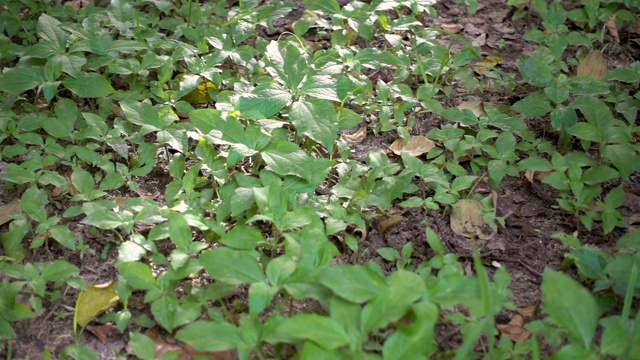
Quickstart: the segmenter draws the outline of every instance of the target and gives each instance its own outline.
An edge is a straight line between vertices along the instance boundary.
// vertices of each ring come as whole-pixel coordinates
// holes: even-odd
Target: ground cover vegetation
[[[510,54],[508,35],[487,44],[486,33],[454,21],[438,20],[441,13],[462,8],[467,19],[479,15],[487,5],[476,1],[386,0],[223,1],[113,0],[105,2],[8,0],[0,2],[0,186],[0,353],[4,357],[186,359],[378,359],[473,358],[640,359],[640,250],[638,173],[640,85],[638,3],[632,0],[560,2],[508,0],[503,21],[523,24],[519,40],[528,50]],[[505,201],[518,197],[545,198],[537,219],[562,226],[550,235],[523,219],[518,227],[520,245],[555,246],[554,260],[533,270],[534,291],[523,296],[518,264],[507,259],[515,219],[526,218],[526,202],[504,210]],[[529,258],[543,255],[528,249]]]

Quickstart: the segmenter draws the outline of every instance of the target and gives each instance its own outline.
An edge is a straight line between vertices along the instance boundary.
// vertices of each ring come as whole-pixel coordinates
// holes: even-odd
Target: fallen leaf
[[[84,327],[95,317],[100,314],[116,305],[120,300],[115,290],[116,281],[98,285],[90,286],[80,292],[76,305],[74,317],[73,321],[74,333],[77,333],[77,325]]]
[[[602,57],[602,53],[598,50],[594,50],[587,55],[580,63],[577,70],[577,76],[586,75],[593,77],[598,80],[602,80],[604,78],[608,71],[604,58]]]
[[[480,47],[486,44],[487,35],[486,33],[482,33],[482,34],[478,36],[472,41],[471,45],[474,47]]]
[[[366,126],[362,126],[352,134],[342,134],[341,136],[347,143],[350,147],[354,146],[354,145],[362,143],[366,137],[367,135],[367,128]]]
[[[66,6],[69,6],[76,10],[79,10],[86,7],[90,4],[90,1],[88,0],[72,0],[62,3]]]
[[[17,213],[21,212],[20,199],[13,199],[10,203],[0,206],[0,226],[12,220],[11,215]]]
[[[606,24],[606,27],[609,33],[613,39],[616,43],[620,43],[620,39],[617,27],[617,13],[616,13],[610,17]]]
[[[516,311],[520,314],[525,318],[526,322],[530,321],[534,316],[538,306],[537,304],[533,304],[531,305],[525,305],[517,306]]]
[[[378,233],[383,234],[390,228],[405,220],[406,218],[400,215],[385,215],[387,214],[376,217],[375,226]]]
[[[482,75],[490,70],[497,65],[503,63],[503,59],[499,52],[495,51],[490,54],[486,56],[483,60],[476,63],[472,66],[473,70],[480,75]]]
[[[519,314],[515,314],[514,316],[508,324],[496,324],[497,329],[505,336],[511,340],[515,342],[520,342],[525,340],[529,338],[531,334],[528,330],[523,327],[524,323],[523,317]]]
[[[400,138],[393,142],[388,148],[397,155],[401,155],[402,153],[406,153],[413,156],[419,156],[427,153],[437,145],[434,142],[426,137],[422,136],[411,136],[408,142],[405,144],[403,139]]]
[[[453,207],[450,217],[450,226],[453,232],[459,235],[471,238],[476,237],[483,240],[491,239],[497,232],[497,224],[487,225],[481,213],[483,206],[480,202],[472,199],[460,199]]]
[[[473,112],[476,117],[480,116],[484,113],[484,109],[482,101],[474,100],[470,100],[472,101],[463,101],[456,107],[461,110],[467,109]]]
[[[119,331],[116,325],[110,324],[105,324],[101,325],[89,325],[85,328],[92,333],[101,343],[106,343],[107,337],[113,334],[117,334]]]
[[[448,31],[452,33],[457,33],[464,29],[464,26],[459,24],[441,24],[440,27],[446,31]]]

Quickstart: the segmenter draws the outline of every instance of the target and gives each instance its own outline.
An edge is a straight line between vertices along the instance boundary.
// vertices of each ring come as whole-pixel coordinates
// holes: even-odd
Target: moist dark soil
[[[584,240],[604,248],[611,247],[620,234],[604,236],[599,228],[587,233],[577,226],[576,220],[571,214],[556,208],[555,195],[551,188],[539,182],[532,184],[521,178],[507,177],[493,195],[499,215],[506,218],[505,226],[500,226],[494,237],[481,243],[481,257],[491,277],[497,267],[505,267],[512,278],[513,303],[517,305],[531,305],[541,303],[540,285],[545,267],[561,271],[561,263],[568,248],[552,235],[559,232],[572,233],[579,229]],[[531,53],[536,45],[521,38],[532,24],[541,21],[532,13],[521,20],[511,20],[514,9],[501,0],[483,0],[475,16],[469,15],[466,6],[449,0],[436,4],[437,17],[424,16],[424,27],[440,27],[444,25],[462,25],[462,30],[457,34],[470,41],[481,41],[483,55],[498,51],[503,59],[500,69],[508,73],[517,72],[516,61],[520,56]],[[376,249],[390,247],[400,250],[409,242],[413,242],[414,249],[411,261],[415,266],[433,256],[433,250],[427,245],[425,231],[427,226],[431,227],[439,237],[448,253],[457,254],[465,269],[472,271],[472,240],[453,233],[449,223],[449,208],[438,210],[409,209],[402,212],[403,220],[381,233],[373,224],[367,230],[360,247],[367,250],[354,259],[359,263],[374,261],[389,273],[396,265],[378,256]],[[56,354],[66,345],[74,342],[72,322],[77,290],[69,288],[61,294],[61,300],[46,304],[36,318],[13,323],[19,338],[12,343],[13,358],[41,359],[45,348]],[[88,284],[99,284],[116,280],[117,272],[114,266],[117,255],[118,238],[112,233],[105,232],[86,237],[87,251],[69,256],[69,252],[55,243],[48,244],[44,249],[29,254],[26,260],[33,263],[64,259],[81,268],[81,275]],[[79,341],[94,351],[100,359],[111,359],[128,352],[128,333],[121,334],[112,326],[101,326],[95,321],[94,333],[85,330],[80,336]],[[370,129],[366,139],[353,147],[351,156],[361,161],[369,151],[385,151],[398,136],[393,132],[373,133]],[[456,106],[462,101],[477,100],[492,104],[512,104],[518,97],[518,93],[499,92],[487,92],[480,97],[474,96],[441,99],[445,107]],[[137,180],[143,187],[143,194],[158,196],[157,201],[163,202],[164,188],[170,176],[158,163],[159,168],[148,176]],[[286,17],[274,22],[275,29],[264,29],[260,35],[271,39],[283,35],[293,22],[302,15],[304,5],[298,0],[296,9]],[[411,131],[412,135],[424,135],[446,123],[445,119],[430,113],[416,114],[417,122]],[[438,339],[442,352],[459,347],[462,339],[456,329],[443,328]],[[640,177],[634,175],[625,185],[633,199],[640,199]],[[134,318],[149,311],[135,294],[131,306]],[[529,118],[531,130],[544,134],[544,121]],[[336,263],[345,263],[354,261],[353,253],[348,250],[336,259]],[[631,201],[625,210],[629,214],[637,214],[639,201]],[[90,234],[84,225],[77,223],[69,223],[71,230]],[[0,195],[8,203],[15,193],[0,190]],[[443,36],[441,40],[444,45],[451,41],[451,36]],[[453,46],[453,51],[460,50],[461,44]],[[105,336],[101,339],[95,336],[95,332]],[[6,231],[7,225],[3,225],[0,232]],[[125,196],[129,194],[112,194],[112,196]]]

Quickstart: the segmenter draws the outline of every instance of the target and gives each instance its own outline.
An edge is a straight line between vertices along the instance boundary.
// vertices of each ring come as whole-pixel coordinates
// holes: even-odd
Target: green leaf
[[[550,82],[554,80],[551,67],[547,63],[536,57],[524,55],[517,60],[517,66],[524,80],[531,85],[542,87],[546,87]]]
[[[221,321],[195,321],[176,333],[176,339],[183,341],[194,347],[197,351],[222,351],[236,348],[243,343],[239,329],[233,325],[229,323]]]
[[[584,96],[580,96],[571,102],[570,106],[574,107],[580,110],[590,124],[594,125],[601,134],[606,134],[614,119],[611,111],[604,101],[598,98]]]
[[[373,330],[383,327],[401,318],[408,310],[412,303],[416,301],[426,293],[426,287],[423,279],[418,275],[409,271],[399,270],[390,275],[387,279],[387,286],[384,290],[379,292],[363,309],[362,314],[361,333],[368,333]]]
[[[634,172],[639,170],[640,166],[637,160],[638,152],[629,144],[616,144],[612,145],[607,145],[603,146],[601,152],[603,157],[617,168],[622,178],[626,179]]]
[[[293,102],[289,115],[291,121],[299,132],[324,146],[329,151],[333,150],[333,145],[337,137],[338,127],[338,123],[337,114],[333,106],[329,101],[323,100],[311,99]]]
[[[8,163],[4,172],[0,172],[0,178],[6,181],[12,182],[16,184],[24,184],[36,181],[38,178],[38,173],[27,170],[18,165],[13,163]]]
[[[544,90],[545,93],[550,100],[557,104],[561,103],[568,99],[569,93],[568,83],[566,75],[562,74],[555,79],[551,80],[547,86]]]
[[[250,315],[255,316],[259,315],[269,304],[275,295],[278,291],[278,288],[270,285],[264,282],[258,282],[251,284],[249,290],[249,311]]]
[[[242,117],[248,119],[266,119],[270,118],[284,108],[291,100],[291,94],[279,85],[271,83],[266,83],[257,86],[251,94],[243,95],[236,105],[237,110],[240,111]]]
[[[566,330],[573,339],[580,342],[584,348],[588,348],[592,342],[597,324],[599,313],[598,305],[590,292],[568,276],[547,268],[543,273],[542,294],[544,305],[544,309],[554,321],[558,325]]]
[[[153,131],[157,131],[166,128],[170,123],[161,120],[157,109],[148,103],[134,102],[121,102],[120,106],[127,120],[132,123],[146,128],[143,134]]]
[[[237,225],[224,235],[219,241],[219,242],[232,248],[248,250],[255,249],[259,244],[263,244],[267,241],[260,231],[255,226]],[[253,192],[249,190],[249,191],[253,199]]]
[[[323,12],[328,15],[339,14],[342,12],[340,6],[336,0],[307,0],[303,2],[309,10],[318,10]]]
[[[63,225],[57,225],[52,227],[49,231],[50,231],[50,236],[63,246],[69,249],[74,250],[76,249],[76,242],[75,235],[67,226]]]
[[[17,69],[8,70],[1,74],[0,75],[0,89],[15,95],[18,95],[28,90],[30,90],[45,82],[43,74],[42,68],[15,68]]]
[[[597,80],[591,76],[587,75],[581,75],[570,79],[568,84],[570,91],[576,95],[589,95],[608,94],[610,91],[608,85],[602,82]]]
[[[72,275],[80,273],[80,269],[77,267],[64,260],[55,260],[57,261],[47,263],[42,271],[41,278],[46,281],[54,281],[58,286],[63,283],[67,281]]]
[[[37,188],[37,186],[33,185],[22,194],[20,205],[22,210],[34,220],[40,223],[46,222],[48,217],[46,211],[45,206],[48,202],[48,196],[46,192]]]
[[[116,266],[120,274],[126,281],[128,285],[135,289],[150,290],[156,288],[156,280],[151,271],[149,266],[140,262],[127,262],[125,263],[117,263]]]
[[[536,156],[535,157],[531,157],[521,160],[518,164],[520,171],[524,170],[543,171],[549,171],[553,169],[553,167],[550,161]]]
[[[543,116],[550,112],[552,108],[548,100],[547,100],[539,93],[533,93],[522,99],[512,105],[512,109],[524,115],[533,116]]]
[[[108,80],[102,75],[95,73],[90,73],[80,72],[74,77],[67,77],[62,82],[64,86],[78,96],[86,98],[98,98],[107,96],[115,91]]]
[[[253,251],[237,250],[225,247],[221,247],[205,251],[201,254],[200,259],[201,263],[212,277],[223,282],[236,285],[246,283],[250,283],[261,282],[265,280],[264,272],[256,259],[257,253]]]
[[[338,97],[335,79],[327,75],[314,75],[312,76],[308,76],[303,83],[300,91],[301,95],[332,101],[341,101]]]
[[[306,59],[301,53],[298,47],[288,42],[280,42],[272,41],[267,45],[265,54],[268,66],[267,70],[271,75],[282,80],[288,89],[295,93],[299,85],[306,74],[308,69]]]
[[[581,122],[576,124],[569,129],[569,133],[574,136],[581,140],[597,142],[602,142],[603,133],[593,124],[584,122]]]
[[[581,179],[585,184],[590,185],[600,184],[610,180],[615,179],[619,177],[619,173],[612,168],[608,166],[601,165],[599,166],[595,166],[588,169],[584,172]]]
[[[437,348],[434,337],[434,330],[439,314],[438,307],[428,301],[423,301],[412,306],[413,313],[415,314],[415,319],[413,323],[409,325],[399,325],[398,329],[385,341],[382,352],[384,360],[401,360],[415,358],[428,358]]]
[[[185,218],[182,213],[175,212],[171,212],[168,217],[169,219],[169,233],[171,241],[180,249],[184,251],[188,251],[192,242],[192,234],[191,229]]]
[[[156,357],[156,345],[154,341],[148,337],[140,333],[136,333],[132,332],[130,335],[130,345],[132,349],[135,356],[143,360],[154,360]]]
[[[349,338],[344,329],[335,320],[315,314],[301,314],[293,317],[284,319],[277,328],[277,332],[284,334],[296,339],[313,341],[320,346],[330,350],[343,346],[349,343]]]
[[[156,321],[169,332],[182,325],[193,322],[195,320],[201,315],[202,307],[198,302],[190,301],[184,303],[180,303],[177,297],[173,294],[165,294],[151,304],[151,311]]]
[[[320,278],[321,283],[328,287],[337,295],[347,300],[358,303],[362,303],[371,299],[386,288],[386,284],[384,279],[380,274],[365,266],[343,265],[337,265],[326,269]]]
[[[578,123],[578,117],[576,112],[573,108],[558,106],[552,110],[550,115],[552,127],[557,130],[564,131],[577,123]]]
[[[295,144],[289,142],[281,141],[266,148],[262,151],[261,155],[270,170],[281,176],[290,175],[297,176],[307,181],[311,187],[316,188],[326,177],[331,167],[332,161],[328,159],[311,158]]]

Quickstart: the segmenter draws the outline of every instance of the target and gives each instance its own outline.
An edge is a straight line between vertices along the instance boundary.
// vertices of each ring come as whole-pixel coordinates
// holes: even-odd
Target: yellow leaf
[[[213,82],[203,77],[198,78],[198,83],[195,89],[190,92],[182,97],[181,100],[187,101],[193,105],[209,103],[212,99],[209,94],[209,89],[216,89],[217,87]],[[176,76],[174,80],[182,83],[182,80],[186,74],[182,73]]]
[[[76,305],[73,324],[74,328],[74,333],[77,333],[77,325],[84,327],[95,317],[116,305],[120,300],[115,290],[116,281],[105,284],[92,286],[91,286],[80,292]]]

